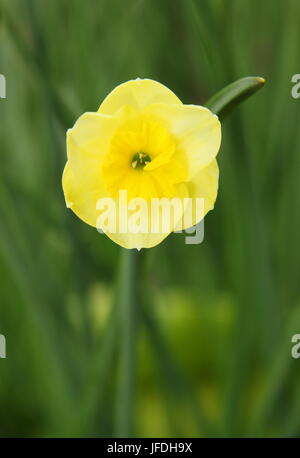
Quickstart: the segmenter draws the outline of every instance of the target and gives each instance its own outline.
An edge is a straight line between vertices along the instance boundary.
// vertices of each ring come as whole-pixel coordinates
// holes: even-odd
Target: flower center
[[[150,156],[146,153],[142,152],[137,152],[139,153],[134,154],[132,158],[131,163],[132,168],[137,169],[143,169],[151,160]]]

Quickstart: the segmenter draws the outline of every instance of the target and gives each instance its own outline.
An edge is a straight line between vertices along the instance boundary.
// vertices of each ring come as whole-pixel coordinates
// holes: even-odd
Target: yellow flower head
[[[218,117],[202,106],[184,105],[173,92],[163,85],[150,79],[137,79],[119,85],[105,98],[98,111],[84,113],[67,133],[67,147],[68,161],[63,172],[63,188],[67,206],[73,210],[76,215],[88,224],[102,230],[114,241],[125,248],[147,248],[157,245],[172,231],[193,226],[213,207],[216,199],[218,186],[218,166],[215,158],[219,149],[221,140],[221,129]],[[174,213],[169,218],[167,228],[161,223],[157,223],[158,213],[153,211],[152,202],[161,203],[171,202]],[[200,198],[203,202],[203,210],[200,215],[193,205]],[[159,215],[166,213],[165,207],[161,205]],[[114,220],[108,224],[108,217]]]

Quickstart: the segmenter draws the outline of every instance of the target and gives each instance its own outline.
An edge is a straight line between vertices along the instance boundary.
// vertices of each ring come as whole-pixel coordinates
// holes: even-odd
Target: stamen
[[[139,153],[134,154],[132,158],[131,165],[134,169],[137,168],[141,168],[143,169],[151,160],[150,156],[146,153],[142,152],[137,152]]]

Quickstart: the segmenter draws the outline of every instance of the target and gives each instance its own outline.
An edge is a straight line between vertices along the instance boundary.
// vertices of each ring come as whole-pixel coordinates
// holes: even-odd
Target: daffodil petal
[[[151,248],[161,243],[164,239],[168,237],[169,233],[151,234],[142,234],[144,233],[136,234],[131,234],[109,233],[105,233],[111,240],[119,245],[124,248],[131,249],[135,248],[139,250],[143,248]]]
[[[147,106],[143,111],[144,115],[164,123],[164,125],[174,136],[177,142],[177,150],[174,156],[182,159],[182,161],[187,163],[188,167],[186,179],[190,179],[200,170],[206,166],[214,159],[218,152],[221,141],[221,126],[217,116],[204,107],[193,105],[173,105],[160,103]]]
[[[63,174],[62,183],[66,204],[80,219],[91,226],[96,227],[97,220],[99,211],[97,211],[96,207],[98,200],[104,196],[105,192],[100,183],[95,182],[91,178],[91,176],[87,177],[88,173],[82,174],[74,173],[69,161],[67,162]],[[83,188],[85,192],[81,192]]]
[[[68,147],[69,143],[76,144],[81,150],[85,150],[91,155],[96,155],[98,156],[106,153],[112,135],[116,128],[116,121],[114,117],[98,113],[88,112],[80,116],[73,128],[68,130],[67,135],[67,154],[69,160],[73,158]]]
[[[104,114],[113,114],[124,105],[129,105],[140,111],[146,106],[154,103],[177,104],[182,104],[180,100],[172,91],[162,84],[150,79],[138,79],[129,81],[119,85],[106,97],[100,106],[98,112]]]
[[[185,210],[185,214],[182,219],[181,226],[182,229],[186,229],[197,224],[209,211],[213,209],[217,196],[218,189],[219,171],[218,165],[216,160],[213,160],[208,166],[200,170],[193,178],[190,182],[186,183],[187,188],[189,192],[189,196],[191,199]],[[196,199],[204,199],[203,206],[203,214],[199,217],[196,210]]]
[[[136,118],[137,112],[134,108],[127,105],[125,105],[113,115],[106,115],[99,113],[91,112],[87,112],[80,116],[73,127],[67,131],[67,152],[68,160],[72,161],[76,159],[76,155],[70,145],[77,145],[77,152],[81,152],[83,151],[91,157],[102,157],[107,154],[113,136],[118,128],[124,123]]]

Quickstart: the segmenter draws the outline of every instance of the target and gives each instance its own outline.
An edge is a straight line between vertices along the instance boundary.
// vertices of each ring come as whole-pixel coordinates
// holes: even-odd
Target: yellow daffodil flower
[[[63,187],[67,207],[71,208],[76,215],[88,224],[104,231],[113,241],[126,248],[149,248],[158,244],[171,232],[180,228],[184,229],[198,223],[208,211],[214,207],[218,186],[218,166],[215,158],[219,150],[221,139],[221,129],[219,119],[205,107],[193,105],[184,105],[174,93],[162,84],[149,79],[139,79],[129,81],[116,87],[105,99],[97,112],[88,112],[79,117],[73,128],[67,131],[67,150],[68,160],[63,173]],[[129,214],[133,214],[136,203],[125,209],[124,193],[120,199],[121,192],[126,192],[126,203],[141,199],[145,202],[163,199],[179,203],[167,230],[151,230],[156,218],[147,206],[146,212],[135,215],[136,226],[127,224]],[[101,219],[102,201],[111,210],[115,209],[113,229],[105,224],[105,218]],[[193,208],[187,222],[185,218],[189,205],[199,198],[203,199],[204,207],[201,215]],[[142,226],[143,230],[135,229]],[[111,208],[110,201],[114,204]]]

